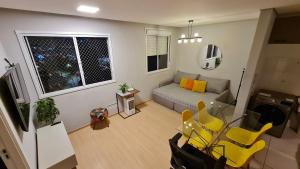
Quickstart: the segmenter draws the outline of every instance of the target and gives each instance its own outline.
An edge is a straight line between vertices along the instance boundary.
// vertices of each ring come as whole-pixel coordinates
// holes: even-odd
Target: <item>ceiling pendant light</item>
[[[196,42],[201,43],[202,41],[202,37],[199,36],[199,33],[193,33],[192,26],[193,26],[192,23],[193,25],[193,20],[189,20],[188,23],[188,31],[187,35],[183,34],[181,34],[180,38],[178,40],[178,44],[182,44],[183,43],[185,44],[189,42],[191,43],[195,43]]]

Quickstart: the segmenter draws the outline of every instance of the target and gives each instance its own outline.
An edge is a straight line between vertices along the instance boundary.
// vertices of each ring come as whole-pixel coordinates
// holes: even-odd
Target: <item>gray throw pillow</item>
[[[199,75],[198,74],[194,74],[180,71],[177,71],[177,72],[174,78],[174,83],[178,83],[179,84],[181,80],[182,76],[183,77],[195,80],[197,79]]]
[[[208,77],[204,76],[201,76],[197,79],[202,80],[203,80],[207,82],[206,91],[209,92],[215,93],[219,94],[226,90],[229,86],[229,80],[225,79],[221,79]]]

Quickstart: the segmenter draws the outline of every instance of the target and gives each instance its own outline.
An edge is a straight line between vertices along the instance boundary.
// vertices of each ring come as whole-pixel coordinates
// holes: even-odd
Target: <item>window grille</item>
[[[81,62],[82,60],[82,65],[86,84],[91,84],[109,80],[112,80],[110,63],[111,64],[109,55],[108,42],[108,38],[106,37],[101,38],[89,37],[76,37],[77,41]]]
[[[104,82],[112,80],[112,75],[111,60],[109,48],[109,37],[98,37],[66,36],[67,37],[59,36],[37,36],[24,36],[35,72],[35,75],[39,81],[39,87],[43,94],[59,92],[64,90],[80,88],[93,84],[100,84]]]

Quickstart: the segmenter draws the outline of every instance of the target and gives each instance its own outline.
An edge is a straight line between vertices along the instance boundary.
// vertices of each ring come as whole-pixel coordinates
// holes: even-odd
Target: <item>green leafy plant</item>
[[[58,108],[56,108],[54,100],[52,98],[48,97],[49,98],[40,99],[42,100],[37,101],[36,106],[37,118],[39,123],[45,123],[46,125],[53,124],[55,119],[56,119],[57,115],[59,115],[59,111]]]
[[[121,87],[118,89],[122,91],[122,93],[126,93],[128,91],[129,87],[126,83],[123,84],[118,86]]]

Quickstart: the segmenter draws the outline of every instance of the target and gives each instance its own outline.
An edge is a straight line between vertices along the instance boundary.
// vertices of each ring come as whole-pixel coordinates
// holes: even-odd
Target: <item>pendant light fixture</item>
[[[201,43],[202,41],[202,37],[200,37],[198,33],[193,33],[192,27],[193,25],[193,20],[189,20],[188,23],[188,31],[187,35],[183,34],[182,34],[178,40],[178,44],[182,44],[183,43],[185,44],[190,43],[194,43],[196,42]]]

